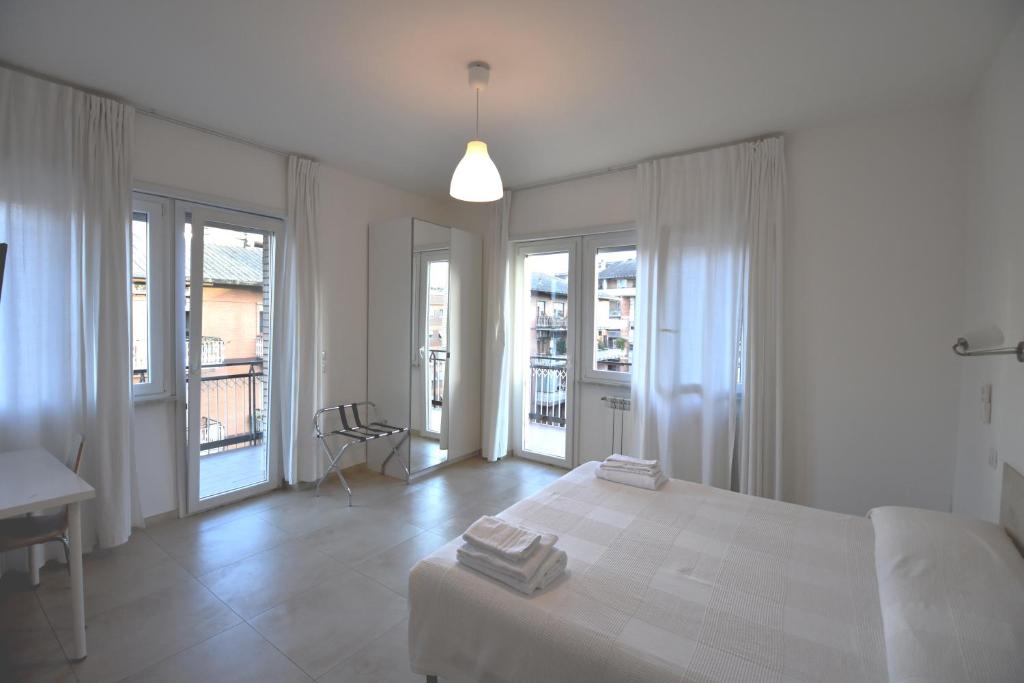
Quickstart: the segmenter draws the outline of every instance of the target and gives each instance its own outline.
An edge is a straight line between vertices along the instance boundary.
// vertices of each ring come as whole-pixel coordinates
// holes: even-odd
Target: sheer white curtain
[[[281,458],[285,479],[289,484],[316,480],[324,466],[318,453],[313,432],[313,414],[320,406],[322,391],[320,357],[322,345],[321,312],[317,258],[317,210],[319,187],[319,163],[292,155],[288,162],[288,215],[286,228],[278,250],[279,257],[274,294],[274,321],[272,347],[272,405],[276,406],[271,423],[271,457]]]
[[[483,454],[485,459],[493,462],[505,456],[508,452],[510,413],[511,371],[511,255],[509,247],[509,222],[513,193],[506,191],[502,199],[494,204],[488,245],[486,302],[487,306],[484,334],[485,352],[485,364],[483,406]]]
[[[770,139],[644,163],[637,168],[639,289],[633,383],[636,453],[657,458],[668,475],[765,496],[777,495],[780,424],[779,384],[781,236],[784,171],[782,139]]]
[[[87,548],[98,542],[103,548],[126,542],[134,525],[142,524],[132,452],[132,418],[128,234],[131,214],[131,152],[134,112],[132,107],[0,67],[0,242],[9,242],[6,276],[0,303],[0,451],[41,445],[63,459],[76,433],[84,436],[85,448],[81,474],[97,490],[96,500],[83,506],[83,534]]]

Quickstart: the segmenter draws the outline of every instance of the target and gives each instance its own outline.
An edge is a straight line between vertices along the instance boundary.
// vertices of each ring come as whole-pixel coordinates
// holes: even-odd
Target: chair
[[[316,483],[316,495],[318,496],[321,483],[334,471],[347,493],[350,507],[353,493],[341,472],[341,456],[351,446],[364,443],[381,438],[387,438],[392,448],[389,454],[381,464],[381,474],[385,472],[386,465],[409,436],[409,428],[389,424],[376,418],[376,406],[371,402],[359,402],[323,408],[317,411],[314,416],[314,430],[322,451],[328,459],[328,468]],[[329,429],[326,424],[326,419],[335,414],[339,417],[340,429]],[[404,463],[400,463],[405,471],[407,481],[410,472]],[[393,436],[403,435],[396,443]],[[361,407],[366,418],[361,415]],[[336,446],[331,449],[332,441]]]
[[[63,506],[59,511],[0,520],[0,552],[31,547],[36,545],[59,540],[63,546],[67,568],[70,573],[70,543],[68,533],[68,506]],[[77,436],[65,464],[78,475],[83,457],[84,442],[81,436]]]

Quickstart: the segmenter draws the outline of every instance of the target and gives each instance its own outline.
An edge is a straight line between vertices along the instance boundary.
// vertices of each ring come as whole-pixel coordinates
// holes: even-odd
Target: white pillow
[[[1024,681],[1024,560],[1001,526],[935,511],[897,507],[881,507],[869,512],[875,531],[875,559],[883,619],[890,683],[910,682]]]

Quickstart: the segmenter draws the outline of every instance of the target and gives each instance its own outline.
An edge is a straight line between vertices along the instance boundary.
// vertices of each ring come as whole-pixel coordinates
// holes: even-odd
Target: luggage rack
[[[383,475],[388,462],[409,437],[409,427],[389,424],[376,418],[376,405],[371,402],[365,401],[322,408],[314,414],[314,431],[321,448],[329,463],[326,471],[316,482],[316,497],[321,484],[333,471],[347,492],[350,506],[352,501],[352,492],[341,471],[341,457],[349,447],[382,438],[387,438],[392,450],[383,461],[380,470]],[[326,417],[335,414],[339,417],[340,429],[327,429]],[[408,467],[399,459],[399,463],[404,471],[408,482],[410,473]],[[397,442],[393,439],[398,435],[402,436]],[[361,416],[360,408],[364,409]]]

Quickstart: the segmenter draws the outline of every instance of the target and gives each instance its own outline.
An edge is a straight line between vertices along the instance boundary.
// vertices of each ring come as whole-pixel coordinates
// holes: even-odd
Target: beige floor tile
[[[460,511],[454,516],[441,522],[430,529],[430,531],[449,541],[459,536],[474,522],[482,516],[493,514],[500,510],[484,505],[475,505],[471,507]]]
[[[54,633],[48,627],[44,629],[33,629],[0,631],[0,681],[7,683],[74,683],[76,678]]]
[[[298,493],[288,490],[281,490],[268,493],[230,505],[217,508],[185,518],[168,520],[148,526],[144,532],[162,547],[174,545],[195,537],[198,533],[209,530],[224,524],[242,519],[287,503]]]
[[[105,566],[134,567],[145,567],[156,563],[168,557],[167,553],[159,546],[145,530],[137,529],[132,532],[128,541],[112,548],[98,549],[84,556],[85,563],[99,562]]]
[[[68,663],[33,589],[28,583],[27,574],[12,571],[4,575],[0,582],[0,680],[5,683],[74,681],[74,675]]]
[[[419,534],[385,551],[376,554],[352,566],[359,572],[381,583],[404,596],[408,595],[408,572],[418,561],[446,543],[446,539],[440,535],[427,531]]]
[[[199,576],[285,542],[291,536],[258,515],[248,515],[213,527],[201,527],[190,533],[156,541],[178,562],[194,575]]]
[[[259,513],[258,516],[294,536],[301,536],[322,528],[339,523],[350,513],[346,503],[335,497],[324,496],[316,497],[312,491],[305,491],[285,504]]]
[[[88,658],[72,666],[81,683],[118,680],[240,623],[240,618],[197,581],[190,579],[94,616],[87,621]],[[72,635],[70,629],[57,628],[57,635],[66,653],[71,650]]]
[[[306,537],[314,548],[344,562],[354,564],[374,554],[393,547],[422,532],[422,528],[401,521],[400,515],[387,510],[354,509],[343,521],[311,533]]]
[[[406,495],[393,499],[371,504],[368,509],[387,511],[399,517],[407,523],[425,529],[433,526],[457,513],[460,507],[471,503],[469,494],[459,494],[433,488],[417,489]]]
[[[0,634],[6,631],[50,629],[50,625],[36,595],[36,590],[29,585],[26,574],[10,571],[0,579]]]
[[[125,683],[181,683],[206,681],[220,683],[308,683],[311,679],[299,668],[247,624],[240,624],[125,679]]]
[[[139,567],[128,564],[108,562],[104,560],[84,562],[85,605],[87,622],[93,616],[177,584],[191,580],[191,575],[171,558],[167,557],[152,565]],[[70,628],[72,615],[70,583],[67,572],[61,568],[43,575],[38,593],[39,599],[51,622],[57,628]]]
[[[321,683],[423,683],[424,677],[413,673],[410,668],[408,646],[408,620],[403,620],[379,637],[371,641],[344,660],[320,679]]]
[[[349,571],[344,563],[314,549],[307,539],[296,539],[251,556],[245,559],[201,576],[200,581],[243,618],[251,618],[298,594]]]
[[[299,595],[251,620],[251,625],[308,674],[318,678],[361,647],[407,617],[406,601],[400,596],[379,584],[355,572],[351,572]]]

